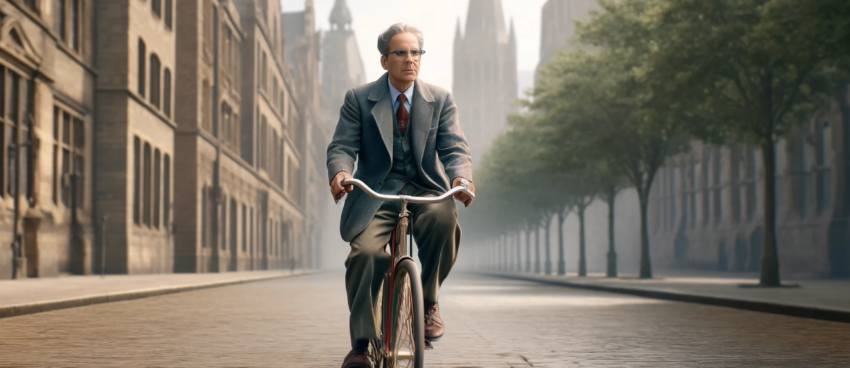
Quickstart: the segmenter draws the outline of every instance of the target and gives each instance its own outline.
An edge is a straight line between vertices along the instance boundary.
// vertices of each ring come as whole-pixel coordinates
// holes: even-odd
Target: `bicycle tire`
[[[420,275],[414,262],[410,259],[403,259],[396,265],[393,283],[393,295],[392,308],[392,336],[390,336],[390,353],[385,360],[384,368],[424,368],[424,303]]]

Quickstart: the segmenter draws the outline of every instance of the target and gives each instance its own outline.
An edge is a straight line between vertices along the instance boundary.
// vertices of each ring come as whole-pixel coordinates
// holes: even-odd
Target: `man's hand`
[[[343,198],[345,194],[353,190],[353,185],[342,186],[342,180],[352,178],[350,174],[344,171],[340,171],[340,172],[336,174],[331,183],[330,190],[335,202],[337,202]]]
[[[460,192],[453,195],[456,199],[464,203],[465,207],[469,207],[472,203],[474,201],[473,197],[464,192]],[[461,183],[464,179],[460,177],[453,178],[452,187],[453,188],[461,185]],[[475,193],[475,188],[474,184],[470,181],[469,184],[469,188],[468,188],[470,192]]]

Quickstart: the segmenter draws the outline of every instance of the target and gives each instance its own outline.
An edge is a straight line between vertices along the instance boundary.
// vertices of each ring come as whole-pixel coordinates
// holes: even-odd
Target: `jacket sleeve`
[[[457,107],[452,97],[451,93],[447,93],[443,108],[440,114],[440,118],[436,141],[436,147],[437,153],[444,167],[449,180],[454,180],[454,178],[461,177],[472,181],[472,164],[471,153],[465,136],[461,128],[457,112]]]
[[[344,102],[340,110],[340,116],[332,140],[327,149],[327,160],[328,180],[329,184],[339,172],[343,171],[353,174],[354,164],[360,148],[361,134],[361,121],[359,104],[355,95],[354,90],[350,90],[345,95]]]

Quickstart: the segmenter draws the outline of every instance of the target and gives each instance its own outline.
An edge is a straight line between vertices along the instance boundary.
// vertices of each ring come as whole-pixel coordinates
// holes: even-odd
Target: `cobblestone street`
[[[448,329],[446,335],[426,357],[426,365],[432,367],[850,367],[850,328],[845,324],[580,290],[459,273],[452,276],[442,290],[441,313]],[[347,311],[341,271],[315,274],[29,315],[0,320],[0,367],[338,367],[348,350]]]

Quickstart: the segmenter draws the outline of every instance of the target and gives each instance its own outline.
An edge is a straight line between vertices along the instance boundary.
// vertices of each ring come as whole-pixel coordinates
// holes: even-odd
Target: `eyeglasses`
[[[416,49],[408,51],[409,50],[399,49],[400,50],[389,51],[385,56],[389,57],[389,54],[394,54],[398,61],[403,61],[407,59],[408,53],[412,57],[414,61],[420,60],[421,56],[425,54],[426,50],[420,50]]]

